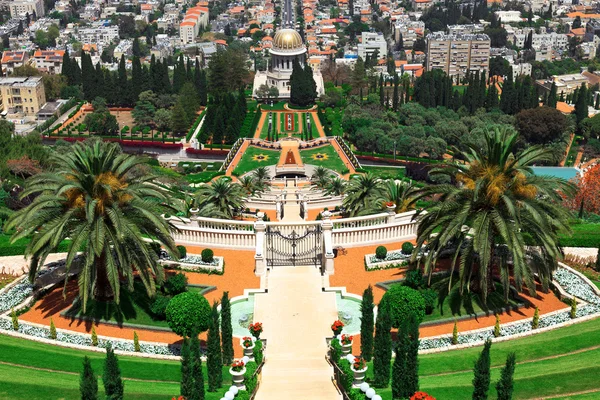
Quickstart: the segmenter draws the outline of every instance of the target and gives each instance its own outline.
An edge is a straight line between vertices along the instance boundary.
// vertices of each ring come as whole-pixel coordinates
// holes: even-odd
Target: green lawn
[[[262,139],[266,139],[268,134],[269,122],[268,114],[267,116],[261,130],[260,137]],[[273,128],[277,130],[278,122],[278,117],[279,113],[272,113],[273,118],[272,123]],[[274,135],[274,130],[272,132]]]
[[[478,294],[466,292],[462,297],[460,294],[459,279],[457,277],[453,279],[453,289],[448,294],[448,278],[442,279],[436,282],[432,282],[432,288],[438,292],[439,296],[436,306],[431,314],[425,316],[423,322],[427,322],[475,314],[483,312],[493,313],[494,310],[499,310],[506,306],[503,296],[502,287],[500,284],[496,284],[496,291],[489,293],[487,300],[487,306],[483,304]],[[518,302],[509,297],[509,305],[516,305]]]
[[[600,372],[600,349],[595,348],[600,342],[600,318],[549,332],[511,341],[493,344],[491,352],[492,380],[489,395],[490,399],[496,398],[494,386],[509,352],[516,352],[518,364],[515,373],[515,399],[526,399],[598,389],[597,377]],[[450,351],[436,354],[419,356],[420,388],[438,399],[459,400],[470,398],[472,389],[473,367],[482,347]],[[384,399],[391,400],[391,388],[376,390]],[[598,398],[598,395],[590,397],[564,397],[576,399]],[[372,366],[369,365],[369,375],[372,376]]]
[[[244,153],[240,161],[232,173],[237,176],[240,176],[257,168],[261,166],[276,165],[279,159],[280,152],[276,150],[268,150],[260,148],[254,147],[248,147]],[[261,161],[253,160],[253,156],[263,155],[269,157],[265,160]]]
[[[306,150],[301,150],[300,153],[302,160],[304,164],[309,164],[317,166],[322,166],[340,173],[347,169],[344,163],[335,150],[331,145],[325,146],[314,149]],[[321,159],[314,159],[313,156],[318,154],[322,154],[326,156],[325,158]]]
[[[47,399],[79,399],[79,375],[84,355],[90,357],[94,371],[100,376],[102,372],[105,354],[71,349],[0,335],[0,362],[19,365],[0,365],[0,398]],[[137,357],[118,356],[122,375],[125,380],[125,399],[167,399],[179,393],[180,365],[178,361],[155,360]],[[206,393],[206,400],[216,400],[221,399],[231,380],[227,367],[223,367],[224,388],[214,393]],[[204,363],[205,383],[207,377]],[[102,383],[99,382],[100,389],[102,394]]]
[[[83,317],[97,321],[108,321],[120,324],[124,323],[168,328],[167,322],[156,318],[151,311],[152,301],[148,296],[142,282],[137,280],[134,283],[134,291],[130,292],[124,287],[121,288],[120,304],[118,305],[113,302],[105,302],[95,301],[91,299],[88,302],[85,314],[82,309],[82,304],[78,301],[66,312],[66,316],[76,319]]]
[[[376,177],[383,179],[403,179],[405,176],[405,168],[400,168],[391,166],[389,167],[381,166],[375,167],[367,166],[362,168]]]
[[[573,231],[573,235],[559,235],[559,241],[562,247],[597,247],[600,242],[600,223],[593,223],[581,222],[579,220],[571,222],[570,226]]]

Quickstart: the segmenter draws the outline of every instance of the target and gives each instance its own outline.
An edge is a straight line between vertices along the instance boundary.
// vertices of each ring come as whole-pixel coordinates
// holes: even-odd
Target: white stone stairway
[[[261,400],[281,399],[292,400],[332,400],[341,398],[331,382],[333,371],[325,359],[327,348],[325,338],[331,335],[330,324],[337,319],[337,308],[334,293],[322,293],[322,280],[318,268],[312,267],[277,267],[270,270],[268,282],[268,293],[255,295],[255,306],[254,321],[263,322],[263,337],[267,339],[266,363],[262,371],[262,378],[256,399]]]

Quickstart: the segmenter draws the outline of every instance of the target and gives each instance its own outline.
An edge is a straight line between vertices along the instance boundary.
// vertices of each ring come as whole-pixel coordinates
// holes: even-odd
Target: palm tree
[[[165,276],[154,252],[144,237],[149,237],[159,243],[174,255],[177,249],[170,235],[172,226],[159,215],[172,209],[170,195],[152,182],[155,176],[132,173],[134,169],[144,163],[144,159],[122,153],[118,144],[98,142],[89,144],[75,143],[67,153],[52,153],[51,158],[52,171],[37,174],[27,181],[23,196],[36,195],[34,201],[27,207],[19,211],[8,221],[6,229],[16,229],[12,242],[27,237],[32,237],[24,253],[32,259],[29,274],[31,282],[50,253],[55,252],[59,244],[67,238],[71,239],[66,260],[66,269],[69,270],[77,254],[81,252],[79,280],[79,295],[85,311],[89,296],[99,300],[113,300],[119,303],[121,276],[128,280],[129,290],[133,290],[134,275],[140,276],[150,297],[155,294],[155,282],[160,284]]]
[[[346,190],[347,184],[345,180],[338,177],[334,177],[336,178],[331,179],[326,183],[325,188],[325,194],[329,196],[340,196],[344,194]]]
[[[218,218],[233,218],[236,213],[244,207],[244,198],[246,195],[244,188],[240,184],[232,182],[228,179],[223,177],[214,181],[209,185],[205,185],[201,187],[196,196],[196,201],[200,216]]]
[[[395,213],[401,213],[415,209],[416,201],[417,201],[418,189],[412,182],[398,181],[390,179],[386,182],[383,195],[381,202],[383,204],[389,202],[395,203]]]
[[[421,191],[421,196],[439,196],[439,202],[418,218],[419,222],[417,244],[412,260],[417,258],[418,250],[424,248],[426,241],[429,252],[424,260],[425,271],[431,276],[438,257],[443,250],[454,250],[451,268],[453,272],[459,259],[461,290],[469,290],[472,276],[478,275],[478,284],[484,303],[492,280],[492,270],[495,265],[499,269],[506,299],[511,275],[519,289],[525,284],[533,296],[535,292],[534,272],[538,273],[543,290],[547,290],[553,272],[561,255],[557,237],[558,232],[568,232],[568,213],[561,205],[561,194],[573,195],[575,188],[563,179],[546,176],[535,176],[529,166],[548,160],[551,155],[551,150],[534,145],[515,155],[517,134],[514,130],[495,128],[485,134],[485,144],[483,148],[472,145],[463,154],[467,164],[455,164],[429,173],[450,176],[457,184],[442,184],[426,188]],[[526,236],[534,246],[526,249]]]
[[[246,175],[239,179],[239,183],[242,187],[247,195],[249,196],[253,196],[259,191],[257,179],[253,176],[249,175]]]
[[[365,174],[351,179],[346,188],[346,196],[343,201],[343,205],[350,217],[354,217],[360,215],[371,214],[377,212],[380,208],[380,200],[383,196],[384,190],[383,182],[371,174]]]
[[[318,166],[314,171],[311,177],[311,180],[315,186],[319,189],[324,189],[330,179],[331,173],[329,170],[321,166]]]
[[[270,182],[271,177],[269,171],[266,166],[263,166],[256,168],[253,173],[253,177],[256,179],[258,187],[262,187],[264,188],[268,186]]]

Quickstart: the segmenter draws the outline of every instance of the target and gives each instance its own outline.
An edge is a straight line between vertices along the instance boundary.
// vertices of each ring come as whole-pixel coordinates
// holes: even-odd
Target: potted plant
[[[238,360],[233,362],[231,366],[229,371],[232,376],[232,383],[239,388],[244,387],[244,375],[246,371],[245,365],[242,360]]]
[[[244,350],[244,356],[248,356],[250,358],[254,357],[253,356],[253,350],[255,346],[255,345],[254,341],[252,337],[244,337],[242,340],[242,346]]]
[[[354,378],[353,385],[357,387],[361,385],[364,381],[366,376],[366,372],[368,368],[365,360],[361,357],[356,357],[353,362],[351,366],[352,372],[353,370]]]
[[[345,356],[351,353],[352,349],[352,344],[353,336],[345,334],[342,334],[340,340],[342,348],[342,356]]]
[[[263,330],[262,325],[262,323],[258,322],[254,323],[249,325],[249,330],[252,336],[257,340],[258,340]]]
[[[344,324],[342,321],[338,320],[337,320],[332,324],[331,328],[334,335],[335,336],[339,336],[337,335],[341,334]]]

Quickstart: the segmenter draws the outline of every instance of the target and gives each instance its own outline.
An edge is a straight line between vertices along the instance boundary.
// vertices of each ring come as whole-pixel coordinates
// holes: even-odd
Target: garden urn
[[[351,366],[351,370],[353,371],[354,378],[353,382],[353,386],[356,388],[360,387],[361,384],[365,381],[366,373],[366,372],[368,368],[366,365],[364,368],[360,369],[355,369],[354,366]]]
[[[229,371],[232,377],[232,384],[240,389],[244,387],[244,377],[246,370],[245,366],[239,371],[234,371],[231,367]]]

